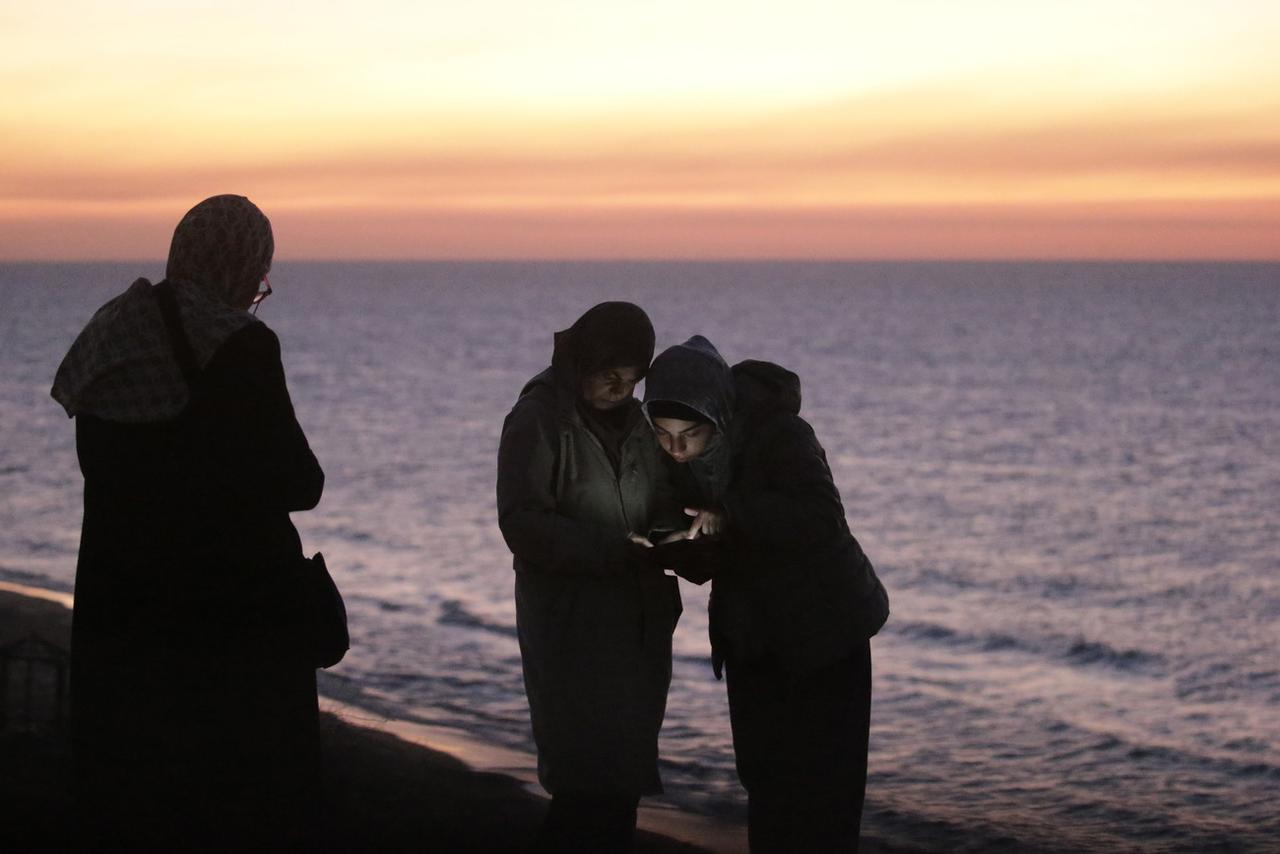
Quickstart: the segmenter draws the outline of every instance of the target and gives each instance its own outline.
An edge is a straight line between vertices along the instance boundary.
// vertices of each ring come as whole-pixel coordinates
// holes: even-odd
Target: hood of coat
[[[695,335],[683,343],[664,350],[654,361],[646,380],[643,409],[646,418],[652,427],[651,405],[660,401],[677,403],[696,411],[712,423],[717,435],[700,455],[686,463],[706,501],[715,506],[722,501],[730,480],[730,440],[734,407],[734,381],[728,365],[710,341],[703,336]]]
[[[554,333],[552,364],[556,380],[577,392],[583,379],[593,373],[608,368],[631,367],[638,368],[643,376],[653,356],[655,341],[654,329],[646,313],[638,306],[630,302],[613,301],[598,304],[586,311],[570,328]]]
[[[756,360],[745,360],[733,366],[732,373],[736,397],[736,415],[748,417],[759,417],[778,413],[799,414],[802,399],[800,379],[797,374],[774,363]]]
[[[712,343],[703,336],[694,336],[684,343],[667,349],[655,359],[645,383],[644,413],[652,426],[652,405],[660,401],[678,403],[699,413],[715,426],[718,435],[703,453],[688,463],[702,490],[717,502],[729,486],[733,456],[741,450],[751,430],[751,424],[763,421],[775,414],[798,414],[801,403],[800,378],[793,372],[773,363],[747,359],[730,369]]]
[[[683,343],[664,350],[653,362],[645,381],[644,406],[646,418],[652,423],[650,404],[660,401],[678,403],[700,413],[715,426],[718,436],[724,436],[729,432],[734,410],[735,391],[734,380],[729,367],[713,344],[702,335],[695,335]]]

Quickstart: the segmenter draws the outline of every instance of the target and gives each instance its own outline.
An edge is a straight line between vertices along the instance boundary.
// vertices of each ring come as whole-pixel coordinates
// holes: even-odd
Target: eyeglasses
[[[264,274],[258,290],[253,297],[250,310],[252,314],[256,315],[259,305],[273,292],[270,284],[268,276]]]

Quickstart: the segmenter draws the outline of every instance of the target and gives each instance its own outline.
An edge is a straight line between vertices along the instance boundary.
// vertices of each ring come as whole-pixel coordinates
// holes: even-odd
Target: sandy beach
[[[325,837],[332,851],[400,851],[515,852],[524,850],[539,824],[547,801],[515,777],[475,770],[448,753],[417,744],[378,728],[353,725],[329,708],[322,717],[327,799]],[[73,846],[70,759],[65,733],[44,723],[28,732],[6,730],[0,740],[0,822],[7,852],[68,850]],[[42,639],[67,649],[71,611],[55,596],[45,599],[0,589],[0,648],[35,633]],[[637,838],[637,852],[695,852],[711,850],[642,829]]]
[[[498,773],[484,768],[512,763],[498,752],[487,757],[420,727],[393,721],[379,721],[325,697],[321,698],[327,800],[325,838],[332,850],[392,852],[430,850],[457,852],[516,852],[525,850],[539,823],[548,800],[522,773]],[[74,840],[70,753],[64,730],[45,722],[25,729],[10,725],[0,736],[0,820],[7,852],[71,850]],[[746,852],[745,829],[659,806],[642,805],[635,851],[644,852]],[[0,590],[0,648],[33,634],[62,648],[69,647],[70,596],[4,585]],[[904,850],[872,841],[865,848],[873,852]],[[477,768],[452,754],[468,755]],[[452,753],[431,744],[433,737]]]

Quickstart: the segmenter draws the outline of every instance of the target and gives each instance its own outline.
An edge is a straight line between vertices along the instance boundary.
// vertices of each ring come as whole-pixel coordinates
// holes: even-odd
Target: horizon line
[[[1034,264],[1038,263],[1115,264],[1163,264],[1186,265],[1215,264],[1280,264],[1280,255],[1272,257],[1162,257],[1128,256],[1103,257],[1055,256],[921,257],[899,256],[870,257],[832,256],[799,257],[789,256],[768,257],[718,256],[713,257],[635,256],[608,258],[576,256],[554,257],[436,257],[294,257],[273,259],[273,263],[338,264],[364,263],[371,264],[614,264],[868,264]],[[47,264],[166,264],[167,257],[149,258],[0,258],[0,264],[28,265]]]

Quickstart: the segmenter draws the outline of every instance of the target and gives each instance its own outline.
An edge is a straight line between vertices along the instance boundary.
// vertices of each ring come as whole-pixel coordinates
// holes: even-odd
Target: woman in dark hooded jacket
[[[154,286],[143,278],[98,310],[74,343],[57,372],[52,394],[76,420],[76,446],[84,481],[84,517],[76,575],[71,657],[72,722],[79,810],[86,847],[107,851],[282,850],[308,837],[314,810],[319,761],[314,667],[295,630],[296,581],[302,546],[288,513],[317,505],[324,476],[293,413],[276,336],[247,310],[263,297],[274,246],[269,220],[246,198],[224,194],[192,207],[175,228],[164,282]]]
[[[663,449],[683,467],[693,522],[687,538],[650,550],[654,560],[695,581],[714,578],[709,609],[713,664],[726,674],[737,766],[749,799],[749,838],[752,852],[856,851],[866,779],[871,683],[870,639],[888,617],[888,597],[849,528],[824,452],[809,424],[800,417],[800,385],[797,375],[772,363],[748,360],[730,368],[707,339],[697,336],[658,355],[647,377],[644,410]]]
[[[632,303],[606,302],[589,309],[570,329],[556,334],[552,365],[527,383],[503,425],[498,459],[497,502],[500,529],[514,557],[517,622],[524,676],[538,758],[539,780],[553,798],[537,844],[540,851],[628,851],[640,796],[662,791],[657,769],[657,745],[670,680],[672,634],[681,609],[676,580],[636,559],[638,545],[653,528],[681,526],[680,509],[669,486],[670,470],[631,392],[647,370],[654,348],[654,331],[645,313]]]

